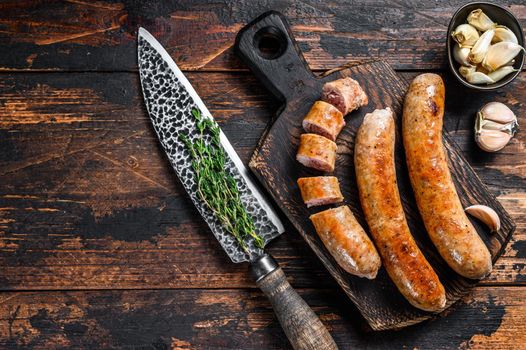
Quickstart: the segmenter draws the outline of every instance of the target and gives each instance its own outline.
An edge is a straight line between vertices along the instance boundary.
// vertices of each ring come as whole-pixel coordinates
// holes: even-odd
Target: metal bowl
[[[498,5],[486,2],[473,2],[465,5],[458,9],[452,18],[448,27],[447,36],[447,48],[449,67],[456,78],[465,86],[478,90],[494,90],[502,87],[508,84],[516,78],[520,73],[524,64],[524,50],[515,57],[515,62],[513,67],[519,71],[510,74],[501,80],[493,84],[485,85],[477,85],[467,82],[463,76],[457,71],[461,65],[455,61],[453,54],[453,48],[456,43],[451,36],[451,32],[459,25],[467,22],[467,18],[471,11],[479,8],[495,22],[499,24],[508,27],[516,36],[518,40],[518,44],[524,47],[524,35],[520,23],[513,14],[503,7]]]

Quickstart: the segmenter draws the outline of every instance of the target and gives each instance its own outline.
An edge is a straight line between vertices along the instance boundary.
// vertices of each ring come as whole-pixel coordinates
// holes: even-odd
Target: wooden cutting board
[[[282,210],[356,306],[374,330],[400,328],[431,318],[434,314],[416,309],[405,300],[382,268],[375,280],[369,280],[350,275],[339,267],[318,237],[309,219],[309,215],[327,208],[321,207],[307,209],[303,203],[296,182],[299,177],[320,175],[321,173],[301,166],[295,159],[300,136],[303,132],[301,125],[302,120],[314,102],[320,98],[322,86],[325,82],[349,76],[358,81],[369,97],[369,104],[346,116],[347,124],[337,140],[338,153],[334,175],[338,177],[345,200],[363,227],[367,227],[358,197],[353,160],[355,134],[365,114],[377,108],[391,107],[396,113],[397,130],[396,139],[396,168],[400,193],[410,228],[419,246],[437,273],[446,290],[448,308],[478,282],[461,277],[453,272],[442,259],[429,239],[418,211],[408,177],[401,138],[401,115],[403,99],[408,86],[385,62],[377,62],[337,69],[318,77],[310,71],[293,37],[285,18],[277,12],[268,12],[256,19],[240,31],[236,40],[235,50],[261,81],[283,104],[273,121],[261,139],[250,162],[251,168]],[[463,205],[482,204],[492,207],[500,216],[503,228],[497,233],[491,235],[487,228],[476,221],[472,222],[490,250],[494,261],[501,255],[515,228],[514,223],[496,199],[488,190],[448,136],[444,134],[444,141],[450,162],[450,169]]]

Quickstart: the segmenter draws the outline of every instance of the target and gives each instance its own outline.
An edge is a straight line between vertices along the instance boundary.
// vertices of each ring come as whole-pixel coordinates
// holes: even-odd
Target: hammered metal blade
[[[191,166],[190,155],[182,141],[178,137],[178,133],[185,133],[193,142],[198,134],[191,111],[194,108],[198,109],[204,117],[213,118],[191,85],[170,56],[155,38],[144,29],[140,27],[138,38],[138,57],[141,85],[146,106],[155,130],[171,164],[194,204],[232,261],[236,263],[251,260],[263,254],[262,250],[254,246],[252,239],[247,241],[248,253],[243,250],[229,233],[225,232],[211,210],[201,201],[196,192],[197,187],[194,178],[194,172]],[[225,135],[221,131],[221,143],[227,155],[226,169],[236,180],[240,193],[241,201],[254,221],[257,233],[262,237],[266,244],[285,230],[277,215],[250,178],[248,171],[235,152]]]

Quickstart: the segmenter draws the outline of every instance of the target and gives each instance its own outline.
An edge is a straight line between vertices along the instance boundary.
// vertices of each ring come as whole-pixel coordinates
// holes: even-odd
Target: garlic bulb
[[[460,64],[463,66],[470,66],[470,64],[468,60],[468,56],[471,50],[470,48],[466,47],[461,47],[458,43],[454,45],[453,53],[454,59]]]
[[[477,9],[475,10],[474,10],[468,15],[467,20],[469,24],[473,26],[477,29],[481,31],[486,31],[490,29],[495,27],[497,24],[492,21],[482,10],[483,9]]]
[[[475,139],[480,148],[488,152],[494,152],[499,150],[506,146],[517,130],[518,126],[517,119],[514,113],[505,105],[499,102],[491,102],[482,107],[477,114],[475,122]]]
[[[500,219],[497,213],[491,208],[487,206],[481,205],[473,205],[465,208],[465,212],[469,214],[478,219],[488,226],[492,232],[500,231],[501,225]]]
[[[497,26],[495,29],[495,34],[493,38],[492,43],[503,42],[511,42],[517,44],[518,44],[518,40],[515,34],[508,28],[504,26]]]
[[[466,47],[470,48],[473,47],[479,38],[479,34],[476,28],[468,24],[461,24],[450,34],[456,42],[462,47]]]
[[[500,81],[502,79],[511,73],[518,71],[512,66],[504,66],[492,72],[487,74],[489,78],[490,78],[496,82]]]
[[[465,78],[469,83],[474,84],[492,84],[496,82],[484,73],[475,71],[476,72],[471,72],[466,75]]]
[[[469,61],[473,64],[481,63],[484,59],[490,47],[492,38],[493,38],[495,31],[492,29],[483,33],[477,41],[473,47],[468,57]]]
[[[517,44],[510,42],[506,42],[502,41],[490,46],[487,51],[482,63],[483,66],[490,71],[493,71],[505,65],[510,61],[516,57],[524,48]]]

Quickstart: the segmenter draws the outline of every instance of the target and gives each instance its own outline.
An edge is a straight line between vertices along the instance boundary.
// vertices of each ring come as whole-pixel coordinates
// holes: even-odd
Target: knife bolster
[[[257,283],[269,274],[278,268],[278,264],[274,258],[267,254],[265,254],[258,258],[251,263],[250,269],[250,273]]]

